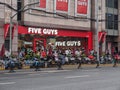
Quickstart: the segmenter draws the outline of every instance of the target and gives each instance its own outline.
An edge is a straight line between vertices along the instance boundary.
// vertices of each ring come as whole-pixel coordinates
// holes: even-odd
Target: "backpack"
[[[14,68],[15,66],[15,65],[14,61],[10,61],[10,67]]]
[[[39,62],[37,61],[35,61],[35,66],[40,66]]]

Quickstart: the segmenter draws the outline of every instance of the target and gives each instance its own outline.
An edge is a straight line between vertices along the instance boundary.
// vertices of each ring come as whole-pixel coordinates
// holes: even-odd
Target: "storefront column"
[[[93,48],[93,42],[92,37],[92,33],[89,33],[88,42],[88,50],[92,50]]]
[[[102,53],[106,51],[106,38],[105,36],[104,42],[102,44]]]
[[[118,38],[118,52],[120,52],[120,36],[119,36],[119,38]],[[120,35],[120,34],[119,34]]]
[[[0,28],[0,52],[2,48],[2,46],[4,43],[4,30],[3,29],[5,28],[1,27]]]
[[[13,37],[12,46],[12,54],[14,55],[18,54],[18,31],[17,24],[13,33]]]

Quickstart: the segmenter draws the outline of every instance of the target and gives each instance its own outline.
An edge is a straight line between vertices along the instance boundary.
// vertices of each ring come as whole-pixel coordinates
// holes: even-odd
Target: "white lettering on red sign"
[[[43,29],[43,34],[56,35],[58,34],[58,31],[53,29]]]
[[[58,2],[66,2],[67,4],[68,0],[58,0]]]
[[[33,28],[29,27],[28,29],[28,33],[30,33],[41,34],[41,28]]]
[[[58,30],[54,29],[49,29],[43,28],[45,29],[39,28],[35,28],[29,27],[28,29],[28,33],[34,34],[38,34],[49,35],[57,35],[58,34]]]
[[[55,41],[55,46],[81,46],[81,42],[79,41],[57,41],[56,43]]]
[[[55,46],[66,46],[66,45],[65,41],[61,42],[62,41],[59,41],[55,43]]]
[[[87,0],[78,0],[78,5],[83,6],[87,6],[88,2],[87,4]]]

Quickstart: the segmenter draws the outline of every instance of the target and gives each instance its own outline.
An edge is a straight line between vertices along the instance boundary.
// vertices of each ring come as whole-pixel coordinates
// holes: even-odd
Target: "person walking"
[[[113,67],[116,67],[117,65],[118,57],[119,57],[118,53],[115,53],[113,56]]]
[[[81,53],[82,55],[81,49],[79,52],[78,48],[76,51],[75,49],[75,55],[78,66],[77,69],[80,69],[81,67],[82,62],[81,61]]]
[[[59,55],[58,51],[54,51],[54,56],[57,67],[58,70],[62,70],[62,62],[60,54]]]
[[[39,59],[35,59],[34,65],[35,69],[35,71],[41,71],[40,68],[40,62],[37,60]]]
[[[15,65],[15,63],[12,58],[9,58],[8,66],[10,70],[9,72],[16,72],[14,71]]]

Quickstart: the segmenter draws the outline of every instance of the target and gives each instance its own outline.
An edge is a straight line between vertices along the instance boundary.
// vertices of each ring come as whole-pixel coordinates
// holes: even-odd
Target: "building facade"
[[[110,0],[98,0],[98,2],[96,2],[96,0],[17,0],[22,2],[19,3],[12,0],[4,0],[0,2],[3,2],[8,3],[8,1],[10,5],[16,9],[18,9],[17,5],[18,6],[26,6],[23,11],[17,19],[17,15],[12,19],[13,23],[12,45],[12,50],[13,52],[17,52],[23,48],[27,48],[27,50],[31,50],[36,51],[42,48],[42,49],[49,48],[49,45],[52,45],[55,50],[56,48],[63,49],[68,49],[84,48],[87,53],[90,50],[95,49],[96,51],[96,47],[99,46],[99,50],[104,53],[107,49],[111,53],[114,51],[119,51],[119,44],[120,46],[119,39],[119,5],[118,5],[120,2],[117,0],[112,0],[112,2],[107,2]],[[9,30],[10,26],[9,24],[10,18],[10,14],[15,15],[15,11],[10,9],[3,5],[0,5],[2,14],[1,12],[0,19],[1,17],[0,28],[1,26],[0,33],[1,31],[0,36],[1,40],[0,47],[2,47],[3,43],[5,47],[9,50]],[[29,5],[28,4],[37,2],[38,1],[41,3],[28,6],[25,5]],[[96,23],[97,15],[98,17],[98,23]],[[95,44],[99,41],[99,45]],[[17,21],[18,18],[18,23]]]

